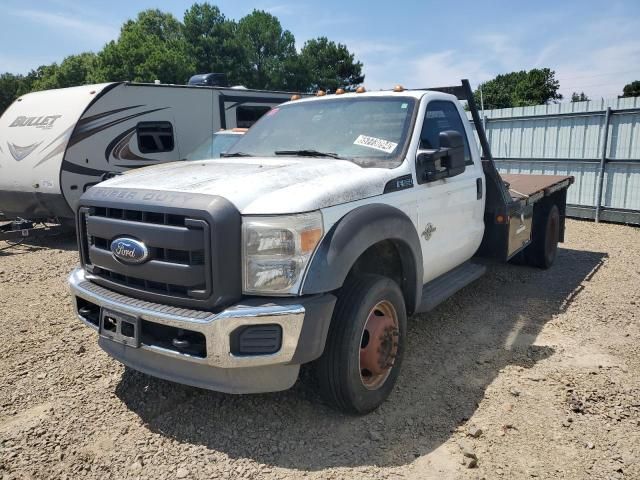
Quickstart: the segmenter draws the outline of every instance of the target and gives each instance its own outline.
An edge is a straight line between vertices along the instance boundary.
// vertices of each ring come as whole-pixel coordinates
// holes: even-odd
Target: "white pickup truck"
[[[519,175],[502,178],[495,169],[467,80],[460,87],[410,90],[398,86],[391,91],[343,93],[296,99],[272,109],[220,159],[171,163],[137,170],[93,186],[81,197],[77,220],[81,266],[72,272],[69,280],[78,318],[97,331],[99,344],[108,354],[131,368],[172,381],[225,392],[246,393],[284,390],[296,383],[301,365],[313,362],[321,391],[330,404],[346,412],[367,413],[383,403],[398,378],[406,344],[407,316],[429,310],[485,272],[483,264],[474,262],[474,255],[506,261],[514,258],[545,269],[554,262],[558,241],[563,240],[566,193],[572,177]],[[467,99],[484,153],[482,158],[474,141],[474,131],[458,99]]]

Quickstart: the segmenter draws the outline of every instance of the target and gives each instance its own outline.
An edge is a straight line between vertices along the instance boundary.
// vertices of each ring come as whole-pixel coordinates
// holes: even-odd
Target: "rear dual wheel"
[[[532,232],[533,236],[531,244],[526,248],[524,253],[528,264],[540,268],[546,269],[552,266],[556,258],[560,232],[560,217],[557,205],[552,204],[534,212],[533,221],[533,228]]]
[[[398,285],[391,279],[377,275],[362,275],[348,281],[339,293],[324,352],[316,363],[315,368],[321,393],[328,403],[340,410],[350,413],[368,413],[382,404],[391,392],[397,380],[403,355],[406,332],[406,312],[403,295]]]

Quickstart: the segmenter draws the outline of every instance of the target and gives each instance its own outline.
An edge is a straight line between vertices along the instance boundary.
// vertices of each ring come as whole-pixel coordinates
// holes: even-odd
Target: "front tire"
[[[316,361],[315,369],[321,394],[330,405],[344,412],[362,414],[372,411],[384,402],[391,392],[397,380],[404,352],[406,329],[406,310],[402,293],[398,285],[387,277],[376,275],[363,275],[349,280],[339,293],[323,355]]]

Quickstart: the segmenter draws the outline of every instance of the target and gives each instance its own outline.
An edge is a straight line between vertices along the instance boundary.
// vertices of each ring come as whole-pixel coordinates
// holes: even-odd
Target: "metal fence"
[[[574,175],[576,182],[568,191],[568,216],[626,223],[640,224],[640,97],[632,97],[583,102],[567,103],[511,108],[485,111],[485,128],[497,167],[501,173],[525,173]]]

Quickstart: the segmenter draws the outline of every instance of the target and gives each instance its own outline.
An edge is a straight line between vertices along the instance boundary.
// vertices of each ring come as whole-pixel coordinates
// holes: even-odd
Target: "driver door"
[[[424,284],[466,261],[475,253],[481,241],[484,229],[483,214],[482,187],[478,193],[477,179],[482,177],[479,157],[474,149],[476,159],[472,157],[468,134],[462,120],[459,107],[450,100],[433,99],[427,104],[421,131],[419,150],[435,151],[440,148],[439,139],[440,132],[451,130],[457,131],[463,136],[465,153],[465,170],[462,174],[447,178],[417,185],[417,198],[418,224],[423,256]]]

